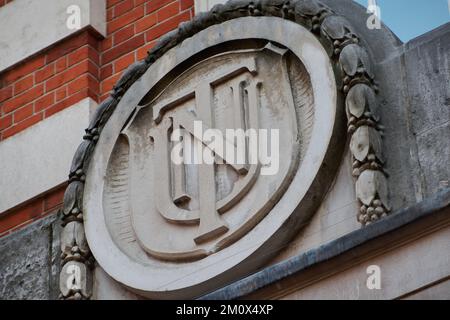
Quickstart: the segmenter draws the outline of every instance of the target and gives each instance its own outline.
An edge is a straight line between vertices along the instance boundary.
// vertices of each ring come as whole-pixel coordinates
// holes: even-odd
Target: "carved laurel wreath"
[[[191,21],[180,24],[179,28],[163,36],[149,52],[145,60],[134,63],[127,68],[113,89],[109,97],[99,105],[74,156],[69,175],[69,184],[65,192],[62,212],[63,228],[61,240],[61,261],[60,286],[62,299],[89,299],[92,294],[92,273],[94,259],[90,252],[84,233],[82,205],[85,176],[92,154],[103,128],[125,93],[137,79],[141,77],[153,63],[170,49],[207,27],[237,18],[251,16],[268,16],[280,18],[299,23],[315,35],[325,48],[334,67],[339,88],[345,99],[350,147],[353,158],[353,174],[356,180],[356,189],[357,197],[361,204],[358,220],[363,225],[367,225],[383,217],[388,214],[386,173],[383,169],[384,162],[381,147],[382,128],[379,124],[376,97],[377,88],[369,55],[348,21],[317,0],[232,0],[227,3],[214,6],[210,12],[197,14]],[[76,268],[79,284],[71,286],[69,281],[75,281],[73,275]]]

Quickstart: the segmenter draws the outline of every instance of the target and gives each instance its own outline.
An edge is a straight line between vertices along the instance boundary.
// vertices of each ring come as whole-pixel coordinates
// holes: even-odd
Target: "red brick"
[[[98,51],[91,47],[88,48],[88,53],[89,59],[93,61],[95,64],[100,65],[100,56]]]
[[[110,37],[104,39],[104,40],[100,42],[100,48],[101,52],[103,52],[111,48],[112,46],[112,36],[108,36]]]
[[[42,214],[43,210],[43,201],[40,197],[30,203],[13,210],[3,215],[0,219],[0,234],[3,234],[4,232],[14,228],[27,222],[31,222],[34,218]]]
[[[47,195],[44,198],[44,211],[54,210],[62,204],[63,200],[64,193],[66,188],[66,185],[63,186],[51,192]]]
[[[8,213],[3,215],[0,219],[0,236],[2,236],[6,234],[6,232],[12,229],[17,226],[21,225],[28,221],[30,222],[33,220],[28,217],[26,212],[22,212],[18,212]]]
[[[130,25],[130,26],[124,28],[114,33],[113,38],[113,44],[116,45],[120,43],[133,37],[135,33],[134,32],[134,25]]]
[[[142,60],[147,57],[147,54],[150,49],[157,43],[157,41],[153,41],[138,49],[136,54],[137,56],[137,60]]]
[[[155,12],[154,14],[152,14],[148,15],[141,19],[136,22],[136,33],[139,33],[143,31],[148,29],[153,26],[157,23],[157,16]]]
[[[131,23],[143,17],[144,15],[144,6],[140,6],[121,16],[107,24],[107,33],[110,34],[119,29],[130,24]]]
[[[0,89],[0,103],[12,97],[13,87],[11,86],[9,86],[2,89]]]
[[[98,52],[91,47],[89,46],[84,46],[67,56],[68,63],[68,66],[71,66],[83,60],[88,59],[92,60],[95,64],[99,65],[99,56]]]
[[[27,75],[44,66],[45,62],[45,57],[46,56],[43,55],[36,57],[29,60],[21,63],[21,64],[16,66],[12,69],[11,70],[6,72],[3,79],[4,81],[4,85],[9,84]]]
[[[23,120],[29,117],[33,114],[33,111],[34,103],[31,103],[27,105],[16,110],[13,115],[14,115],[14,124],[18,123]]]
[[[65,183],[63,186],[51,191],[44,195],[28,202],[28,203],[19,206],[5,212],[0,218],[0,237],[15,230],[27,225],[33,221],[41,218],[50,213],[54,213],[56,209],[61,206],[66,185]]]
[[[180,10],[183,11],[186,9],[194,7],[194,0],[180,0]]]
[[[113,72],[113,69],[112,64],[108,64],[100,69],[100,80],[103,80],[111,76]]]
[[[48,51],[47,56],[47,63],[54,61],[74,51],[83,46],[88,44],[97,49],[97,41],[93,35],[88,32],[90,31],[85,31],[81,33],[69,38],[64,40]]]
[[[14,95],[16,95],[22,92],[31,88],[34,84],[34,75],[32,74],[30,75],[25,77],[18,81],[14,84]]]
[[[0,119],[0,130],[7,128],[12,125],[12,114],[11,114],[4,116],[1,118]]]
[[[99,86],[98,82],[92,75],[88,74],[84,74],[75,80],[69,83],[68,86],[68,94],[69,96],[85,88],[87,88],[91,89],[94,93],[98,94],[99,90]]]
[[[115,6],[114,6],[113,10],[114,12],[113,17],[115,18],[120,16],[130,11],[134,6],[134,0],[125,0],[123,1]]]
[[[144,38],[144,34],[140,34],[140,35],[134,37],[111,49],[104,53],[103,54],[102,59],[102,63],[105,64],[118,58],[123,55],[132,51],[138,48],[143,45],[144,45],[145,41]]]
[[[96,65],[90,61],[88,63],[88,72],[91,73],[92,76],[94,76],[94,78],[98,79],[99,75],[99,69],[98,65]]]
[[[105,94],[112,90],[113,86],[115,85],[119,78],[121,74],[117,74],[101,82],[101,93],[104,94]]]
[[[59,58],[56,62],[56,73],[58,73],[65,70],[67,67],[67,56],[66,56]]]
[[[31,217],[31,219],[40,215],[43,211],[43,203],[42,199],[37,199],[37,201],[32,201],[34,202],[30,203],[21,209],[22,212],[26,212],[26,213],[30,219]]]
[[[98,67],[93,64],[90,60],[85,60],[63,72],[58,74],[46,81],[46,92],[48,92],[59,87],[64,84],[76,78],[82,74],[86,72],[92,72],[96,78],[98,74]]]
[[[117,4],[123,0],[107,0],[107,8],[109,8]]]
[[[92,99],[97,100],[96,96],[93,92],[88,89],[83,89],[77,93],[71,96],[70,96],[62,101],[57,103],[49,108],[45,110],[45,118],[47,118],[64,109],[71,106],[76,103],[87,97],[91,97]]]
[[[55,74],[55,65],[56,64],[52,63],[43,68],[43,69],[38,70],[35,75],[36,79],[36,83],[39,83],[49,78]]]
[[[190,20],[190,12],[186,11],[174,17],[159,24],[152,28],[146,33],[147,38],[147,41],[150,41],[156,39],[174,29],[176,29],[181,22]]]
[[[136,7],[146,2],[147,1],[149,0],[135,0],[135,5]]]
[[[114,69],[116,73],[121,71],[125,69],[130,65],[135,62],[135,56],[134,52],[132,52],[118,59],[114,62]]]
[[[43,84],[39,84],[41,85],[36,86],[31,89],[12,99],[5,102],[3,106],[3,111],[7,113],[24,105],[34,100],[39,97],[43,94],[44,90]]]
[[[70,95],[79,91],[84,88],[87,88],[89,84],[88,82],[89,76],[88,78],[88,74],[83,74],[78,78],[71,82],[67,85],[68,89],[68,95]]]
[[[53,92],[50,93],[42,97],[35,101],[35,112],[39,112],[45,109],[51,105],[55,103],[55,93]]]
[[[67,85],[64,86],[59,88],[58,88],[55,93],[55,101],[58,102],[66,98],[67,96]]]
[[[153,0],[146,3],[146,14],[153,12],[158,9],[174,1],[172,0]]]
[[[106,12],[106,21],[108,22],[112,20],[113,18],[113,8],[108,8]]]
[[[88,82],[88,87],[90,91],[91,92],[95,94],[95,98],[96,102],[98,100],[98,96],[100,93],[100,82],[96,79],[89,75]]]
[[[163,21],[179,13],[180,4],[177,1],[164,7],[159,10],[158,11],[157,13],[159,22]]]
[[[108,93],[101,95],[98,100],[99,102],[102,101],[106,100],[110,95],[109,91]]]
[[[40,113],[34,115],[19,123],[3,131],[3,137],[4,139],[9,137],[35,124],[43,119],[43,117],[42,113]]]

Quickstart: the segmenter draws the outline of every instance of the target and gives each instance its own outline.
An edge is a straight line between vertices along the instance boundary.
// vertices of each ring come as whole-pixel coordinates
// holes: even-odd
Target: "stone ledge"
[[[86,27],[90,27],[101,35],[106,37],[106,7],[105,0],[15,0],[0,10],[0,73],[19,62],[31,56]],[[67,11],[67,8],[72,5],[77,5],[80,9],[80,29],[69,29],[66,24],[67,20],[70,15]]]
[[[201,300],[230,300],[243,298],[282,280],[300,273],[305,270],[314,266],[342,255],[376,239],[386,235],[391,234],[395,231],[419,221],[428,218],[443,215],[446,220],[449,216],[444,210],[450,207],[450,189],[446,189],[423,201],[413,206],[400,210],[396,213],[378,222],[361,229],[357,230],[329,243],[267,268],[218,290],[199,298]],[[436,219],[440,221],[443,219]]]
[[[90,115],[97,105],[91,98],[85,98],[79,102],[36,124],[0,143],[0,158],[6,170],[0,170],[0,215],[21,204],[67,181],[67,173],[70,166],[72,157],[79,142],[79,138],[83,133],[89,122]]]

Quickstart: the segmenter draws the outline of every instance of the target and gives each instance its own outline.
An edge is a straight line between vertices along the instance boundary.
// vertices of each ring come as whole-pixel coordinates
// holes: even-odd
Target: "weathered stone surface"
[[[386,168],[389,174],[389,185],[392,208],[400,208],[415,203],[429,196],[448,185],[450,169],[449,163],[450,143],[449,120],[450,74],[449,70],[450,50],[449,40],[450,34],[450,24],[446,24],[437,30],[432,31],[404,45],[400,54],[394,54],[376,67],[381,92],[378,96],[380,103],[379,111],[384,126],[383,153],[386,158]]]
[[[375,68],[379,79],[380,93],[377,98],[379,99],[379,109],[381,120],[385,128],[384,135],[383,153],[386,161],[386,169],[389,174],[388,186],[390,195],[390,204],[394,209],[404,207],[417,202],[421,197],[420,183],[417,179],[421,176],[418,172],[417,153],[411,149],[411,138],[408,121],[409,113],[405,105],[405,98],[408,94],[407,89],[402,83],[402,80],[395,76],[404,73],[400,57],[396,57],[391,60],[385,62],[379,65]]]
[[[405,45],[406,49],[405,56],[405,64],[406,84],[408,88],[407,102],[410,106],[411,134],[416,139],[412,141],[417,145],[418,163],[421,173],[423,188],[422,192],[423,197],[427,197],[448,186],[450,178],[450,22],[440,28],[416,39]]]
[[[418,159],[423,172],[425,186],[424,195],[429,196],[445,188],[449,187],[450,173],[450,123],[447,119],[447,122],[424,132],[417,136]]]
[[[58,282],[59,274],[59,245],[60,223],[58,215],[53,214],[45,218],[5,237],[0,239],[0,299],[56,299],[59,294]]]
[[[135,294],[128,290],[123,286],[119,283],[110,277],[100,266],[96,266],[94,271],[93,280],[93,293],[92,300],[139,300],[144,299],[140,296]]]
[[[368,30],[365,25],[368,15],[364,13],[364,9],[352,1],[340,0],[322,0],[336,12],[345,16],[351,23],[375,62],[374,71],[379,89],[375,97],[378,102],[378,113],[383,130],[383,153],[386,161],[390,199],[389,203],[394,211],[414,204],[448,186],[450,143],[448,107],[448,101],[450,86],[448,56],[450,52],[448,43],[450,27],[448,24],[404,45],[385,27],[379,30]],[[285,258],[310,248],[315,248],[327,242],[326,234],[330,231],[327,226],[316,222],[315,217],[311,223],[298,237],[305,245],[299,241],[280,255]],[[352,99],[346,101],[360,103],[361,99],[350,92]],[[344,221],[340,223],[351,227],[351,222]],[[414,136],[420,125],[423,131]],[[331,211],[336,207],[330,206]],[[337,192],[333,189],[330,193]]]

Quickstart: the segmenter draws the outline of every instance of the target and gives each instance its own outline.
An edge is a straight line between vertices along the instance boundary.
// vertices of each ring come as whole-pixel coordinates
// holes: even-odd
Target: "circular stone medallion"
[[[232,20],[203,30],[169,51],[154,63],[140,79],[128,90],[103,130],[93,155],[87,175],[84,196],[85,228],[90,247],[100,266],[113,278],[137,293],[152,298],[193,298],[209,292],[250,273],[272,258],[290,238],[298,232],[301,224],[313,214],[332,179],[323,168],[340,156],[334,132],[338,126],[336,79],[329,58],[318,40],[302,26],[292,22],[270,17],[247,17]]]

